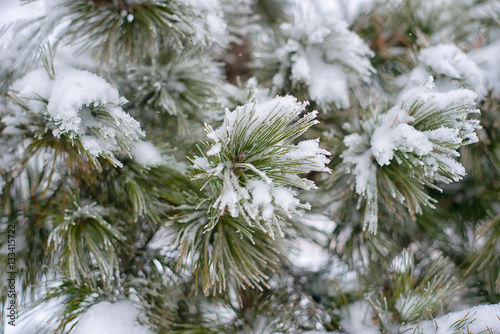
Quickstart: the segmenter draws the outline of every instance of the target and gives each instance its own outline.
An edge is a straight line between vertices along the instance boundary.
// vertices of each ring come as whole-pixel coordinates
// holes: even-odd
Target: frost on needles
[[[384,113],[376,111],[359,122],[358,129],[344,138],[345,149],[342,154],[343,163],[338,170],[349,174],[356,193],[366,200],[364,219],[364,228],[374,233],[377,229],[378,217],[378,201],[382,199],[391,207],[398,203],[404,204],[411,216],[422,213],[421,205],[433,207],[435,200],[426,193],[424,187],[440,190],[438,183],[446,184],[460,180],[465,174],[465,169],[456,159],[459,155],[458,149],[463,145],[474,143],[478,141],[475,130],[480,128],[479,120],[469,119],[468,114],[480,112],[474,108],[476,93],[466,89],[461,89],[444,92],[434,92],[433,78],[429,77],[422,85],[403,94],[397,104]]]
[[[208,200],[211,204],[209,208],[209,221],[206,228],[211,230],[217,223],[220,216],[227,213],[233,217],[242,216],[251,226],[256,225],[274,238],[276,230],[282,236],[279,219],[299,214],[299,209],[310,209],[310,203],[301,203],[292,187],[308,190],[316,188],[314,182],[297,175],[312,172],[329,172],[327,156],[329,152],[319,147],[319,139],[304,140],[295,145],[291,143],[313,125],[319,123],[315,119],[317,111],[311,112],[297,119],[308,103],[298,102],[294,96],[285,96],[262,102],[252,100],[232,111],[226,110],[223,125],[214,130],[211,126],[206,125],[207,136],[211,141],[205,144],[207,149],[203,156],[193,158],[193,167],[196,174],[194,178],[205,180],[204,188],[211,187],[213,195]]]

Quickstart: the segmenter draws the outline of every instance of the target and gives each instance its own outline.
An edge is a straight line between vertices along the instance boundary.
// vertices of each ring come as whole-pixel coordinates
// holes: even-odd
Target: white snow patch
[[[317,271],[326,266],[330,258],[330,255],[326,248],[313,242],[303,238],[299,238],[296,243],[297,249],[292,250],[289,256],[289,259],[293,266],[301,268],[310,271]]]
[[[344,330],[346,334],[357,334],[361,333],[366,334],[378,334],[380,333],[378,324],[373,321],[374,316],[373,311],[367,301],[357,301],[348,305],[348,309],[342,309],[340,317],[341,319],[340,324]]]
[[[407,76],[403,76],[402,79],[407,81],[405,84],[405,91],[420,86],[423,81],[428,77],[432,75],[435,79],[436,90],[443,92],[461,88],[468,88],[473,90],[481,97],[486,94],[485,81],[483,74],[471,54],[466,54],[454,45],[450,44],[440,44],[423,49],[418,56],[420,64]]]
[[[0,0],[0,8],[2,9],[0,12],[0,26],[11,23],[18,20],[25,19],[30,19],[44,15],[45,11],[45,7],[44,0],[20,3],[22,2],[18,0]]]
[[[337,223],[326,216],[321,214],[313,213],[306,213],[303,217],[299,218],[299,221],[304,224],[315,228],[318,230],[323,232],[328,235],[332,234],[336,227]]]
[[[207,155],[210,156],[212,156],[218,154],[221,150],[222,144],[220,143],[216,143],[207,151]]]
[[[489,45],[471,52],[471,57],[475,60],[479,67],[485,79],[485,84],[487,89],[492,91],[493,95],[497,97],[500,96],[500,38],[498,40]]]
[[[134,147],[131,151],[131,154],[134,160],[141,164],[145,166],[155,166],[163,164],[165,160],[160,151],[152,142],[144,141],[146,142],[135,142]]]
[[[421,322],[418,326],[412,325],[407,325],[402,328],[402,331],[406,330],[417,329],[417,332],[429,334],[451,334],[459,332],[483,333],[500,333],[500,304],[493,305],[483,305],[472,307],[472,308],[456,312],[453,312],[431,320]]]
[[[374,132],[371,139],[371,151],[380,166],[388,165],[394,156],[394,151],[413,152],[420,156],[426,155],[433,149],[433,145],[425,134],[417,130],[413,127],[405,123],[400,123],[393,127],[388,127],[382,126],[377,128]]]
[[[141,312],[137,305],[130,301],[119,301],[114,303],[106,302],[101,302],[92,306],[81,318],[78,322],[74,330],[74,334],[121,334],[125,333],[132,334],[151,334],[152,332],[149,328],[144,325],[140,324],[137,320]]]

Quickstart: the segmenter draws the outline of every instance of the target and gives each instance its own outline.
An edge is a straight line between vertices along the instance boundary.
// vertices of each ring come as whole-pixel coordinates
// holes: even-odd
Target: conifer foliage
[[[425,1],[421,0],[324,0],[26,0],[0,3],[0,334],[7,333],[423,333],[500,333],[500,65],[500,5],[494,0]]]

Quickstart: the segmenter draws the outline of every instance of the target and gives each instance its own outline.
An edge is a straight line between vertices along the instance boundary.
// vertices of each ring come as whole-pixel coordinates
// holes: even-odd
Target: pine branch
[[[200,47],[180,52],[170,45],[162,46],[162,52],[147,64],[132,65],[127,67],[124,79],[120,81],[123,86],[126,96],[130,96],[132,105],[129,109],[141,111],[136,113],[138,118],[148,125],[155,124],[160,121],[166,124],[173,123],[179,130],[168,134],[170,140],[178,134],[182,135],[183,141],[192,136],[192,128],[197,127],[204,121],[214,120],[217,93],[220,88],[221,75],[217,64],[210,61],[202,55]],[[161,135],[166,136],[163,129]],[[145,109],[149,113],[144,113]]]
[[[371,65],[369,59],[373,54],[358,35],[348,29],[347,25],[344,21],[318,12],[309,6],[302,4],[294,6],[294,12],[293,22],[285,22],[280,25],[280,31],[265,39],[259,51],[254,56],[254,65],[259,81],[273,87],[273,92],[280,94],[293,94],[298,97],[313,101],[322,107],[332,104],[339,108],[346,108],[350,106],[348,86],[354,87],[362,82],[368,82],[371,75],[374,70]]]
[[[469,113],[479,113],[473,109],[475,94],[468,90],[453,91],[446,93],[432,93],[432,77],[423,86],[405,93],[401,99],[401,106],[394,106],[384,114],[374,111],[371,116],[351,125],[357,132],[343,138],[347,149],[342,152],[343,163],[336,168],[334,175],[344,173],[350,176],[349,182],[355,187],[355,192],[365,200],[364,228],[368,227],[371,232],[375,232],[378,220],[378,202],[380,201],[392,208],[401,203],[407,208],[411,217],[422,213],[421,205],[433,208],[435,200],[424,191],[425,187],[441,190],[435,183],[441,182],[446,184],[460,180],[465,174],[464,167],[453,158],[459,155],[457,149],[461,146],[476,142],[478,138],[474,131],[480,127],[477,120],[466,119]]]
[[[179,260],[189,265],[196,281],[200,280],[204,295],[222,293],[230,283],[242,288],[248,287],[262,289],[272,272],[276,270],[279,252],[275,243],[269,237],[258,230],[251,229],[245,223],[233,218],[224,216],[213,229],[206,231],[205,225],[204,211],[192,211],[185,208],[183,214],[176,216],[173,224],[168,228],[175,231],[177,237],[175,244],[180,253]]]
[[[118,242],[125,240],[123,235],[114,227],[106,221],[104,217],[108,210],[95,204],[83,205],[75,202],[73,209],[67,209],[64,217],[54,220],[54,227],[48,239],[49,246],[52,251],[53,264],[59,263],[59,267],[68,279],[74,281],[78,284],[88,280],[93,288],[97,288],[97,282],[101,281],[104,288],[109,290],[112,286],[119,285],[119,268],[118,259],[115,248]]]
[[[139,123],[121,109],[126,100],[120,97],[117,90],[107,83],[104,79],[85,71],[69,70],[63,71],[55,77],[54,69],[50,58],[44,58],[47,72],[41,69],[29,73],[12,85],[10,96],[11,100],[12,116],[8,115],[2,119],[8,128],[28,128],[27,122],[37,123],[40,132],[32,135],[37,139],[31,144],[37,146],[42,143],[39,139],[50,133],[56,138],[61,138],[75,146],[72,150],[84,153],[95,165],[99,166],[98,158],[102,157],[117,166],[122,165],[113,153],[129,153],[134,141],[138,140],[144,133],[140,128]]]
[[[162,41],[166,39],[171,39],[180,46],[193,35],[194,29],[190,21],[194,14],[189,6],[177,1],[150,1],[128,4],[124,1],[113,2],[109,1],[91,2],[81,0],[62,3],[59,9],[70,22],[67,29],[67,34],[75,44],[81,44],[81,50],[92,48],[97,52],[97,59],[117,65],[128,59],[135,62],[157,53]]]
[[[313,171],[330,171],[325,165],[328,161],[325,156],[330,154],[325,150],[320,149],[318,140],[303,141],[296,145],[291,145],[292,141],[300,136],[315,123],[316,112],[309,113],[296,122],[292,122],[305,108],[305,104],[297,103],[294,97],[288,96],[261,103],[251,101],[231,112],[227,109],[224,124],[219,129],[213,130],[210,126],[206,126],[207,135],[213,143],[204,145],[209,149],[203,157],[196,157],[193,161],[195,172],[195,179],[206,179],[205,187],[210,186],[215,194],[208,198],[209,208],[209,221],[205,229],[209,230],[215,227],[219,219],[227,210],[232,217],[242,216],[252,227],[254,223],[263,231],[274,237],[274,228],[282,235],[279,224],[280,216],[290,216],[298,213],[297,208],[309,208],[309,204],[302,204],[296,199],[293,190],[284,186],[293,186],[303,189],[315,189],[313,181],[297,177],[297,173],[307,173]]]

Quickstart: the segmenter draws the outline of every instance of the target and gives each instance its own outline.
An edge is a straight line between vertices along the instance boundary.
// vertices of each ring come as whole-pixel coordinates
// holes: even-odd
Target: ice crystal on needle
[[[196,174],[195,178],[207,180],[205,186],[209,185],[214,189],[210,209],[211,219],[206,228],[212,228],[217,223],[219,215],[224,215],[226,211],[233,217],[243,216],[251,225],[256,224],[264,231],[274,237],[274,227],[279,231],[279,217],[289,217],[298,213],[299,208],[310,208],[309,204],[300,202],[291,186],[307,190],[316,188],[314,182],[296,175],[316,171],[330,171],[327,167],[329,152],[320,148],[318,139],[301,141],[295,146],[291,142],[316,123],[316,110],[296,120],[308,103],[301,103],[291,96],[275,98],[265,102],[250,101],[232,111],[226,110],[223,125],[215,130],[210,126],[206,126],[207,136],[211,141],[204,156],[194,158],[193,163]]]

